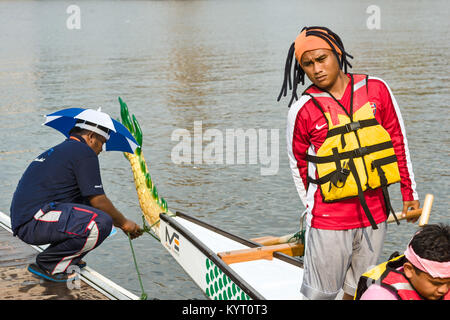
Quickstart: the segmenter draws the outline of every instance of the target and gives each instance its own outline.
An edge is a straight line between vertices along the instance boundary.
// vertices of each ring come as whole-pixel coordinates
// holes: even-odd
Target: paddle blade
[[[432,205],[434,200],[434,196],[431,194],[427,194],[425,197],[425,198],[422,210],[422,214],[419,221],[419,226],[422,227],[427,224],[428,224],[428,222],[431,212]]]

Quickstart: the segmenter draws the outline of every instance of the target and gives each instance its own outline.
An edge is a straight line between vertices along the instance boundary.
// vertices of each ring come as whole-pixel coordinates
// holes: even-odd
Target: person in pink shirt
[[[388,263],[384,263],[367,272],[361,277],[358,290],[355,296],[355,300],[450,300],[450,225],[426,225],[423,229],[417,232],[408,245],[404,255],[391,259]],[[382,274],[378,279],[370,279],[370,274]],[[367,282],[375,282],[367,287]]]

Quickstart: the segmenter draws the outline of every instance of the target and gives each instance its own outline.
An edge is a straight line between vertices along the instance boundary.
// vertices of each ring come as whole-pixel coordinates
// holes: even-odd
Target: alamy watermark
[[[66,10],[66,13],[70,15],[67,19],[66,21],[66,25],[67,29],[72,30],[77,30],[81,29],[81,11],[80,6],[72,4],[74,5],[69,5]]]
[[[369,30],[372,30],[377,29],[377,30],[381,29],[381,10],[379,6],[375,5],[371,5],[367,7],[366,12],[366,13],[371,15],[366,19],[366,25]]]
[[[65,272],[69,275],[69,279],[65,282],[66,286],[69,290],[77,290],[81,289],[81,282],[80,275],[81,271],[79,266],[77,265],[69,265]],[[40,279],[39,282],[43,283],[49,280]]]
[[[172,148],[171,155],[171,159],[173,163],[178,164],[208,164],[206,165],[222,164],[231,165],[240,164],[261,165],[260,172],[262,176],[278,174],[279,165],[279,129],[250,128],[248,129],[225,129],[225,132],[218,129],[208,129],[203,132],[203,125],[202,121],[194,121],[193,133],[186,129],[178,129],[174,130],[171,136],[171,141],[179,142]]]
[[[72,277],[68,280],[66,284],[68,289],[71,290],[77,290],[81,288],[80,271],[80,270],[79,266],[75,265],[71,265],[67,268],[66,272],[69,274],[72,274]]]

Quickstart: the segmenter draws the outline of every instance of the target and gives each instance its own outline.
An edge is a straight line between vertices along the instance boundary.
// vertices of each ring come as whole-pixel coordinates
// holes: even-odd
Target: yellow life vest
[[[377,283],[381,285],[381,282],[390,271],[395,270],[403,265],[406,261],[404,255],[399,255],[397,251],[391,255],[388,261],[386,261],[376,266],[362,274],[358,282],[357,289],[354,296],[354,300],[359,300],[371,284]]]
[[[363,192],[369,189],[374,189],[382,187],[387,210],[393,212],[387,191],[387,186],[400,181],[400,177],[397,160],[389,133],[376,121],[367,93],[367,75],[351,75],[351,103],[349,112],[329,93],[321,90],[315,86],[311,86],[303,93],[311,96],[313,102],[320,110],[328,122],[328,132],[325,140],[315,155],[307,155],[305,160],[316,164],[318,177],[308,177],[309,182],[320,185],[324,202],[333,202],[358,196],[365,212],[373,228],[377,229],[364,198]]]

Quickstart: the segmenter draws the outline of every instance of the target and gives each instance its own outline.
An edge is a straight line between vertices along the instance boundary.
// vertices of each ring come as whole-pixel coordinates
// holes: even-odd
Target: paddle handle
[[[419,221],[419,226],[422,227],[427,224],[428,224],[428,222],[431,212],[432,205],[434,200],[434,196],[431,194],[427,194],[425,197],[425,198],[422,210],[422,214]]]
[[[416,218],[420,217],[423,211],[423,208],[418,208],[420,209],[411,210],[407,211],[406,216],[407,217],[403,217],[402,214],[402,212],[396,212],[395,214],[398,220],[409,219]],[[392,214],[388,216],[387,223],[390,223],[395,222],[395,219]]]
[[[398,220],[407,219],[420,218],[419,222],[419,226],[422,227],[428,223],[429,217],[431,213],[432,204],[435,197],[431,194],[427,194],[425,197],[424,203],[422,208],[407,211],[406,216],[407,217],[402,217],[402,212],[396,212],[395,214]],[[394,216],[390,215],[387,220],[388,223],[391,223],[395,221]]]

